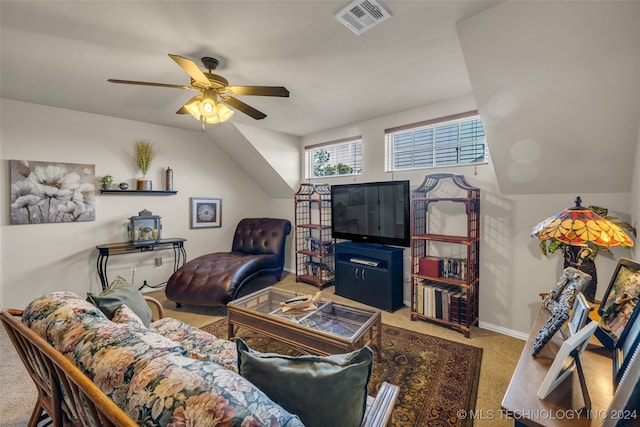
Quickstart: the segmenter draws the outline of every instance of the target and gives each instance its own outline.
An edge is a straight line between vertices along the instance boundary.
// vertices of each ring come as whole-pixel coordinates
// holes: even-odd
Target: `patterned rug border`
[[[394,426],[443,426],[472,427],[473,419],[461,419],[456,415],[461,411],[469,412],[475,410],[482,361],[483,349],[455,341],[417,332],[391,325],[382,324],[383,372],[376,372],[376,363],[370,384],[370,392],[374,395],[381,381],[385,380],[400,387],[400,394],[392,420]],[[432,366],[431,388],[423,390],[419,402],[411,402],[411,396],[406,392],[411,389],[405,381],[398,384],[390,378],[396,371],[393,361],[399,366],[411,363],[401,352],[411,352],[411,348],[394,349],[396,340],[405,340],[412,345],[420,346],[414,352],[418,351],[420,357],[427,357],[435,352],[442,358],[436,366]],[[223,318],[202,327],[201,329],[219,336],[226,338],[226,318]],[[422,383],[421,378],[411,377],[412,387],[429,386]],[[384,357],[389,352],[398,353],[393,360]],[[409,366],[410,371],[420,371],[424,366]]]

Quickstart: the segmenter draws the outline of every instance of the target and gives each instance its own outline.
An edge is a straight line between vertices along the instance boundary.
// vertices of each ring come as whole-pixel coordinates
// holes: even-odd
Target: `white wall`
[[[530,237],[531,228],[542,220],[572,205],[577,194],[552,194],[509,196],[501,194],[492,165],[484,165],[390,173],[384,173],[384,129],[392,127],[476,109],[476,105],[471,95],[428,106],[303,137],[304,146],[362,134],[363,144],[363,174],[357,177],[323,178],[329,184],[347,183],[355,180],[359,182],[409,179],[413,189],[421,184],[426,174],[438,172],[451,172],[465,175],[469,183],[481,189],[480,308],[480,321],[482,326],[515,335],[524,336],[528,334],[540,302],[538,293],[545,292],[554,287],[562,271],[562,258],[557,254],[546,258],[540,253],[537,240]],[[585,206],[592,205],[604,206],[610,209],[610,214],[615,214],[628,221],[631,207],[628,193],[609,194],[580,194]],[[597,296],[602,296],[617,261],[601,254],[596,261],[599,283]],[[410,249],[405,249],[405,274],[404,301],[408,304],[410,297],[409,279],[410,275]],[[630,256],[629,250],[615,248],[615,256]]]
[[[185,237],[188,259],[217,250],[228,250],[237,221],[247,216],[269,216],[293,219],[293,199],[268,197],[206,134],[1,99],[2,125],[0,129],[0,195],[2,199],[0,234],[0,306],[21,308],[32,299],[47,291],[64,289],[80,293],[100,291],[95,267],[98,244],[126,240],[126,220],[145,208],[163,217],[164,237]],[[557,254],[545,259],[538,251],[538,241],[528,236],[532,227],[541,220],[573,204],[576,194],[551,194],[508,196],[501,193],[491,165],[434,170],[464,174],[471,184],[481,188],[482,230],[480,288],[480,321],[483,326],[514,334],[528,334],[539,301],[538,294],[553,288],[562,270],[562,260]],[[164,167],[170,166],[175,170],[174,187],[179,193],[175,196],[96,196],[96,220],[92,222],[65,224],[9,225],[8,159],[95,163],[97,176],[112,174],[117,182],[128,180],[131,184],[139,173],[133,162],[133,141],[137,138],[151,139],[160,152],[152,165],[150,176],[154,181],[154,188],[161,188]],[[469,96],[303,137],[302,146],[362,134],[364,146],[364,174],[356,178],[359,182],[394,179],[409,179],[415,188],[431,170],[389,174],[384,172],[384,128],[475,109],[474,99]],[[118,273],[130,279],[130,265],[136,265],[136,285],[145,280],[153,284],[167,279],[171,272],[172,255],[170,251],[148,254],[111,257],[108,271],[111,279]],[[605,206],[615,215],[636,225],[640,209],[640,160],[636,152],[633,193],[580,194],[585,204]],[[189,225],[189,197],[222,197],[222,228],[190,230]],[[617,261],[601,254],[596,261],[599,279],[598,296],[602,295]],[[294,271],[293,239],[290,235],[285,269]],[[405,302],[409,299],[409,249],[405,253]],[[324,179],[330,184],[352,182],[353,178]],[[614,255],[632,257],[629,250],[614,248]],[[164,264],[159,270],[154,267],[154,257],[162,255]]]
[[[23,308],[29,301],[43,293],[54,290],[69,290],[83,295],[87,292],[100,292],[100,283],[96,272],[97,244],[127,241],[126,226],[129,218],[145,208],[162,217],[163,237],[182,237],[187,239],[186,246],[188,259],[213,251],[229,250],[236,224],[242,217],[271,216],[270,198],[203,132],[177,129],[3,99],[1,99],[2,125],[0,132],[0,165],[2,180],[0,195],[2,201],[0,233],[0,307]],[[137,137],[153,141],[158,152],[148,175],[153,181],[154,189],[164,189],[164,169],[170,165],[174,171],[174,188],[179,193],[174,196],[96,195],[96,220],[91,222],[24,225],[9,225],[10,200],[8,159],[95,164],[96,177],[111,173],[116,182],[127,181],[132,185],[140,174],[133,159],[134,141]],[[143,254],[112,256],[108,264],[109,280],[120,274],[131,280],[130,265],[136,265],[135,284],[140,285],[144,279],[151,285],[167,280],[172,271],[173,256],[170,250]],[[190,197],[222,197],[222,228],[190,229],[189,221]],[[163,266],[156,269],[153,258],[162,256]]]

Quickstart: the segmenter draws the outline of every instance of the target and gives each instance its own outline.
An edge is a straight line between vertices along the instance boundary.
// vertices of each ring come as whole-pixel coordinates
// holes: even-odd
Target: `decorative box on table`
[[[138,216],[133,216],[129,218],[130,222],[128,226],[129,241],[135,245],[143,245],[157,242],[161,237],[162,228],[161,217],[157,215],[153,215],[151,211],[145,209],[139,212]]]

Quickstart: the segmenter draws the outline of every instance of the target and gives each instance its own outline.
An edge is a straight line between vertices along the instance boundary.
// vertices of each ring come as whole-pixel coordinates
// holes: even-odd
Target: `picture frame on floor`
[[[204,228],[216,228],[221,227],[221,198],[216,198],[193,197],[190,199],[191,207],[191,229]]]

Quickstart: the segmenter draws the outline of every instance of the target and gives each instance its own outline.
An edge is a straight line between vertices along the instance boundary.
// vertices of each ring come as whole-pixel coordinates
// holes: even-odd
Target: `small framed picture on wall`
[[[221,198],[211,198],[191,197],[191,228],[210,228],[221,227]]]

